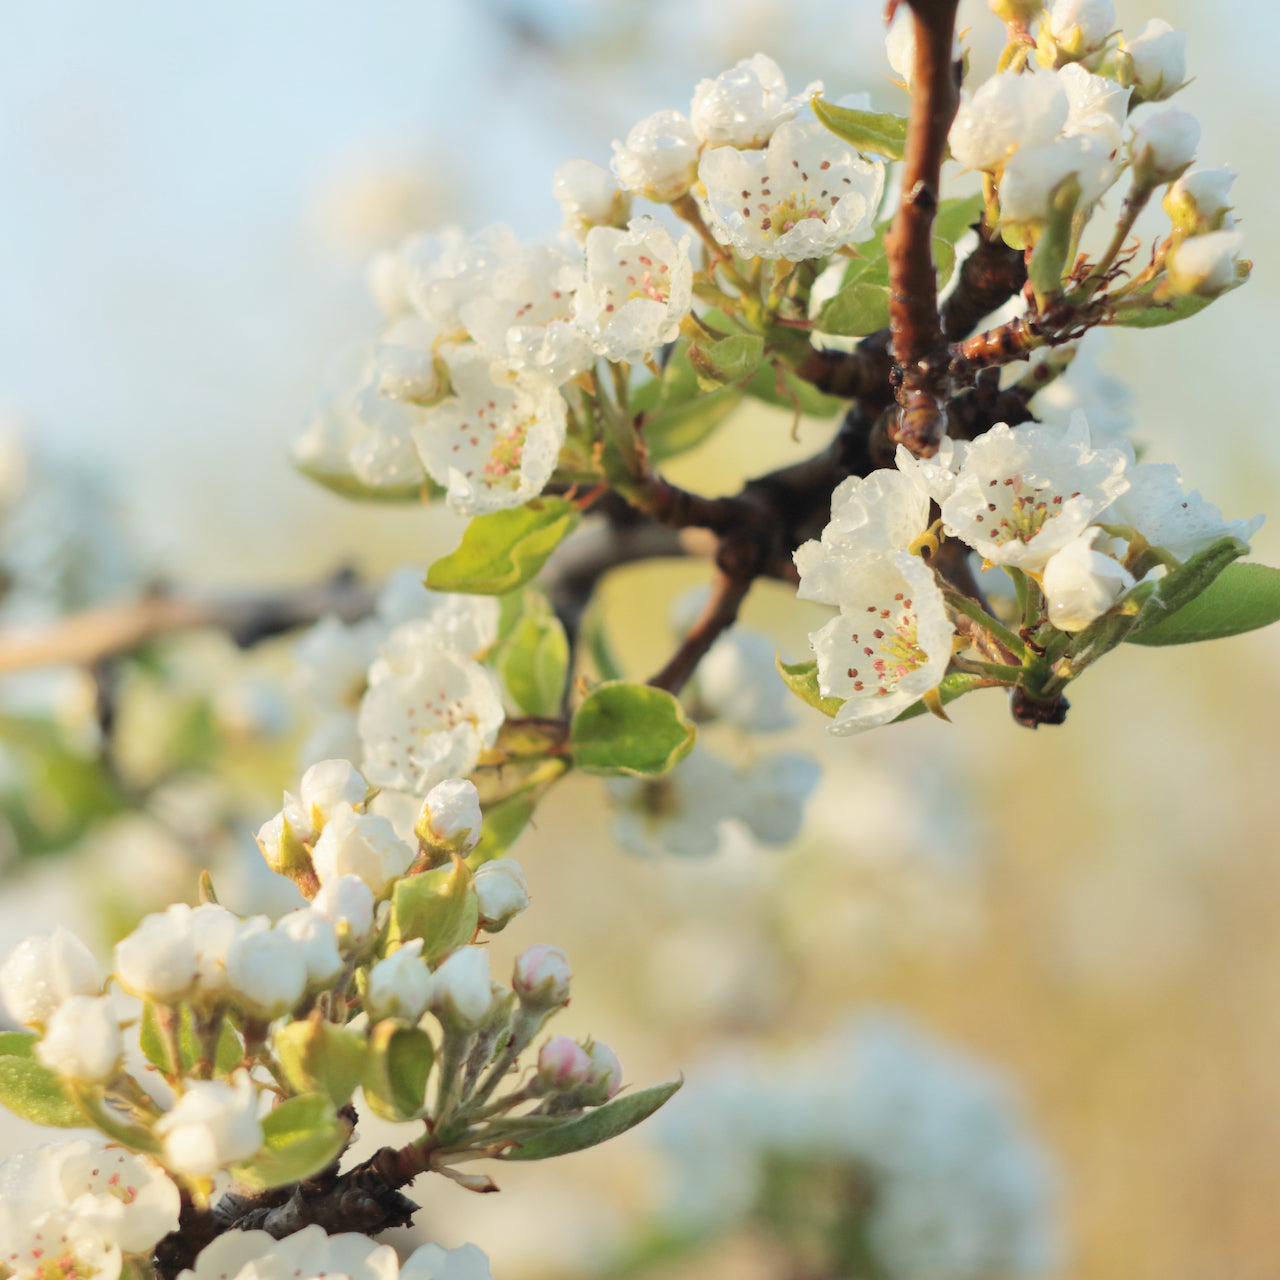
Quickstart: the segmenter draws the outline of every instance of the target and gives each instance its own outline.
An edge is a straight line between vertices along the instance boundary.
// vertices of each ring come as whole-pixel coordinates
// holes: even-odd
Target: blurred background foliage
[[[429,222],[505,220],[526,237],[555,230],[550,171],[568,155],[607,161],[610,140],[653,109],[685,106],[696,81],[759,49],[777,58],[793,87],[821,76],[833,95],[867,88],[885,110],[906,102],[887,77],[877,4],[748,0],[522,0],[174,6],[152,0],[121,10],[76,1],[7,12],[1,45],[0,402],[12,439],[0,464],[0,558],[8,626],[139,593],[153,582],[236,589],[315,582],[347,566],[376,581],[399,563],[426,563],[455,543],[460,523],[445,511],[348,505],[290,472],[286,448],[339,352],[375,322],[360,274],[366,254]],[[537,906],[494,950],[551,939],[575,959],[575,999],[562,1031],[597,1033],[620,1051],[630,1080],[660,1079],[721,1054],[799,1047],[869,1006],[905,1009],[934,1035],[1007,1071],[1060,1171],[1064,1274],[1108,1280],[1270,1279],[1280,1271],[1273,1191],[1280,1182],[1280,867],[1276,860],[1277,634],[1264,631],[1200,648],[1123,651],[1080,684],[1067,726],[1029,735],[988,695],[965,701],[950,728],[920,720],[855,740],[830,740],[818,715],[803,713],[783,744],[820,754],[827,771],[800,838],[784,853],[754,849],[740,831],[709,864],[638,861],[615,848],[600,783],[577,777],[552,793],[519,845]],[[231,906],[283,907],[248,838],[291,779],[304,719],[287,637],[243,653],[217,633],[160,642],[97,677],[68,670],[6,679],[0,689],[0,949],[59,918],[105,945],[147,911],[189,894],[206,864]],[[1279,85],[1271,71],[1280,19],[1272,5],[1117,2],[1127,31],[1156,15],[1188,30],[1192,85],[1178,101],[1203,120],[1202,164],[1231,163],[1253,281],[1200,317],[1154,333],[1115,332],[1099,359],[1131,387],[1132,436],[1233,516],[1271,509],[1254,557],[1280,564],[1279,447],[1268,386],[1277,313]],[[641,1228],[668,1173],[642,1134],[551,1168],[505,1170],[498,1198],[427,1186],[421,1224],[445,1245],[475,1239],[504,1278],[590,1275]],[[794,443],[788,413],[755,405],[675,468],[680,480],[715,493],[821,445],[833,425],[806,421]],[[644,676],[666,657],[670,603],[703,576],[696,562],[620,570],[605,586],[610,632],[628,674]],[[641,1270],[646,1275],[750,1278],[801,1275],[766,1225]],[[745,612],[790,657],[803,654],[809,614],[762,583]],[[0,1135],[7,1151],[34,1135],[6,1117]],[[104,688],[110,694],[112,755],[100,754]],[[965,3],[966,19],[989,25],[984,4]]]

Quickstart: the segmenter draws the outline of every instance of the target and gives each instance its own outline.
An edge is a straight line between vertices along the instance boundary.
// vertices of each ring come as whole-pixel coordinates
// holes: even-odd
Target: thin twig
[[[732,575],[719,569],[712,585],[710,598],[703,612],[666,665],[648,681],[652,685],[677,695],[693,674],[698,664],[722,633],[736,621],[739,608],[750,589],[754,575]]]

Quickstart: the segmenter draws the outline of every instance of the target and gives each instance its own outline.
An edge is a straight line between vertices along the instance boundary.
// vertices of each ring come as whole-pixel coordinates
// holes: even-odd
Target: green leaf
[[[387,950],[388,955],[412,939],[423,938],[422,959],[433,966],[458,947],[470,942],[478,923],[478,902],[472,884],[472,873],[465,863],[457,860],[450,866],[421,873],[398,881],[393,892]]]
[[[1227,565],[1202,593],[1180,608],[1127,637],[1130,642],[1142,645],[1159,646],[1193,643],[1232,636],[1280,622],[1280,570],[1256,563]]]
[[[139,1042],[141,1050],[151,1065],[165,1073],[170,1073],[172,1069],[167,1043],[161,1032],[157,1009],[153,1001],[144,1003],[139,1030]],[[201,1056],[201,1050],[191,1008],[183,1005],[180,1012],[179,1041],[182,1073],[188,1074]],[[243,1058],[243,1047],[237,1034],[231,1025],[224,1021],[221,1027],[215,1057],[215,1069],[218,1074],[229,1074]]]
[[[1122,638],[1133,640],[1191,603],[1235,560],[1248,553],[1249,545],[1232,537],[1226,537],[1193,556],[1152,583],[1141,583],[1133,594],[1142,600],[1141,606],[1131,626]]]
[[[431,590],[496,595],[516,589],[533,579],[557,546],[573,529],[579,521],[579,511],[573,503],[558,497],[540,497],[518,508],[477,516],[470,521],[458,549],[431,565],[425,583]]]
[[[0,1036],[0,1057],[16,1057],[26,1059],[33,1059],[35,1046],[39,1041],[40,1037],[34,1033],[18,1032],[2,1032]]]
[[[251,1160],[233,1167],[232,1171],[237,1180],[254,1189],[266,1189],[298,1182],[321,1171],[343,1152],[350,1134],[349,1126],[337,1117],[333,1103],[326,1097],[310,1094],[287,1099],[276,1106],[262,1121],[265,1145]]]
[[[502,856],[525,829],[534,811],[534,801],[527,797],[516,795],[491,806],[485,811],[481,840],[468,857],[468,864],[473,867]]]
[[[782,385],[779,386],[778,369],[769,363],[761,367],[744,389],[748,395],[767,403],[793,411],[797,409],[805,415],[817,418],[830,418],[847,408],[847,402],[821,392],[811,383],[799,377],[789,369],[782,367]]]
[[[690,364],[697,376],[700,389],[710,391],[727,384],[737,384],[748,380],[754,376],[760,365],[764,351],[764,337],[753,334],[736,334],[708,344],[692,343],[687,352]]]
[[[864,336],[889,325],[889,290],[887,284],[859,280],[847,285],[821,306],[816,324],[821,332],[839,336]]]
[[[334,493],[350,500],[382,504],[421,504],[433,498],[442,496],[445,490],[427,478],[408,484],[372,487],[364,484],[351,474],[327,472],[310,464],[295,462],[296,469],[303,475]]]
[[[416,1118],[424,1112],[427,1081],[435,1058],[434,1046],[427,1032],[388,1018],[375,1025],[369,1038],[368,1053],[362,1084],[366,1101],[372,1110],[382,1118],[393,1121],[402,1121]]]
[[[954,672],[943,677],[938,687],[941,704],[945,705],[979,688],[988,687],[981,676],[965,673]],[[917,701],[896,717],[891,723],[897,723],[914,718],[927,712],[928,708],[923,701]]]
[[[559,710],[568,674],[570,655],[568,640],[563,627],[540,594],[530,593],[525,612],[500,650],[495,665],[511,698],[523,713],[537,717],[554,717]]]
[[[570,744],[575,766],[587,773],[610,775],[654,775],[664,773],[691,751],[697,733],[693,724],[686,718],[678,700],[667,691],[642,684],[611,682],[596,687],[578,708],[571,725]]]
[[[785,683],[803,701],[830,717],[834,717],[843,703],[842,699],[822,695],[818,684],[816,660],[787,665],[779,657],[776,661],[777,667]],[[983,685],[981,677],[964,673],[951,673],[943,678],[938,687],[941,701],[944,705]],[[928,709],[923,701],[915,702],[894,719],[893,723],[914,718]]]
[[[299,1093],[320,1094],[328,1097],[336,1108],[345,1104],[361,1081],[366,1065],[367,1045],[363,1035],[315,1017],[287,1024],[276,1031],[272,1039],[276,1055],[289,1085]]]
[[[875,154],[889,159],[900,160],[904,158],[908,122],[906,117],[885,113],[878,113],[836,106],[815,93],[811,99],[811,106],[816,116],[828,129],[863,153]]]
[[[948,199],[940,203],[935,217],[932,232],[935,240],[940,239],[953,245],[979,221],[984,208],[984,201],[980,193],[969,197]]]
[[[689,360],[689,339],[681,338],[671,350],[661,377],[644,382],[632,392],[630,402],[631,413],[641,415],[639,427],[652,461],[662,461],[686,452],[710,436],[742,399],[742,392],[734,386],[724,386],[709,393],[701,391],[697,374]]]
[[[21,1118],[46,1127],[83,1128],[89,1123],[82,1109],[64,1087],[56,1074],[21,1051],[21,1047],[14,1041],[15,1051],[0,1057],[0,1104]]]
[[[617,1136],[640,1123],[670,1099],[682,1085],[682,1079],[635,1092],[621,1095],[578,1118],[531,1136],[504,1154],[503,1159],[514,1161],[540,1160],[590,1148]]]
[[[1207,307],[1213,299],[1192,294],[1175,297],[1159,302],[1154,301],[1149,293],[1133,301],[1118,304],[1107,323],[1125,327],[1142,328],[1159,327],[1189,318]]]

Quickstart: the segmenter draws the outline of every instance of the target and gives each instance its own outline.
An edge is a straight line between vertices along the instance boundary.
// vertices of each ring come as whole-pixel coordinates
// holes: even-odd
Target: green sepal
[[[695,726],[687,719],[678,700],[667,691],[647,685],[624,682],[610,682],[597,686],[580,705],[571,723],[570,746],[575,766],[588,774],[650,776],[664,773],[691,752],[696,736]]]
[[[539,497],[522,506],[474,517],[468,525],[457,550],[431,564],[425,586],[435,591],[498,595],[517,589],[535,577],[560,542],[575,528],[581,515],[574,503],[559,497]]]
[[[356,501],[379,504],[421,504],[443,495],[445,490],[427,478],[411,483],[386,486],[368,486],[349,473],[326,472],[309,464],[294,462],[299,473],[339,496]]]
[[[252,1159],[232,1167],[232,1173],[236,1180],[253,1189],[261,1190],[295,1183],[317,1174],[341,1155],[350,1137],[351,1127],[338,1117],[330,1098],[316,1094],[309,1094],[290,1098],[278,1104],[262,1121],[264,1145]]]
[[[1280,622],[1280,570],[1257,563],[1231,563],[1196,597],[1177,611],[1129,638],[1132,643],[1153,646],[1176,645],[1229,637]]]
[[[84,1128],[88,1122],[84,1111],[56,1074],[34,1059],[34,1049],[40,1038],[32,1033],[0,1033],[0,1103],[20,1118],[42,1126],[64,1128]]]
[[[862,153],[869,153],[895,160],[904,159],[908,124],[907,117],[841,107],[827,101],[818,93],[811,97],[811,106],[818,120],[832,132]]]
[[[830,717],[834,717],[843,703],[842,699],[822,695],[819,688],[817,674],[817,663],[815,659],[787,665],[778,654],[775,659],[777,669],[783,681],[792,692],[804,702]]]
[[[1032,251],[1028,265],[1028,278],[1035,292],[1039,307],[1043,309],[1047,301],[1061,293],[1063,274],[1067,267],[1073,239],[1072,230],[1074,216],[1081,196],[1081,184],[1077,174],[1070,173],[1053,187],[1050,197],[1048,218]]]
[[[317,1013],[304,1020],[289,1023],[277,1029],[272,1038],[274,1053],[288,1083],[299,1094],[323,1094],[339,1109],[348,1101],[364,1075],[368,1045],[363,1035],[325,1020]]]
[[[362,1085],[367,1104],[381,1118],[397,1122],[417,1118],[424,1113],[427,1081],[435,1058],[435,1048],[427,1032],[395,1019],[386,1019],[376,1024],[370,1033]]]
[[[139,1045],[148,1062],[162,1072],[168,1074],[173,1070],[167,1043],[161,1031],[156,1005],[148,1000],[144,1005],[139,1027]],[[181,1009],[178,1035],[181,1073],[188,1074],[201,1057],[201,1049],[191,1008],[184,1005]],[[216,1074],[222,1076],[230,1074],[243,1059],[244,1053],[241,1041],[229,1022],[224,1021],[220,1030],[214,1065]]]
[[[465,863],[456,858],[450,866],[424,872],[398,881],[392,894],[390,919],[385,954],[389,955],[412,939],[423,939],[422,959],[432,967],[454,950],[470,942],[478,925],[478,903],[472,883],[472,873]]]
[[[567,1154],[596,1146],[627,1131],[651,1115],[674,1095],[682,1085],[682,1079],[635,1092],[621,1095],[581,1116],[554,1127],[537,1132],[504,1153],[502,1158],[511,1161],[534,1161]]]
[[[527,596],[524,612],[499,650],[494,664],[512,701],[525,714],[536,717],[553,717],[559,711],[568,674],[570,649],[564,628],[541,595],[531,591]]]
[[[759,369],[764,351],[764,338],[755,334],[734,334],[721,340],[704,344],[696,342],[690,344],[687,353],[690,364],[697,377],[699,388],[704,391],[711,391],[725,385],[734,385],[750,380]]]
[[[534,800],[522,795],[516,795],[492,805],[485,811],[481,839],[476,848],[468,855],[467,862],[473,868],[503,855],[524,830],[532,816],[535,807]]]

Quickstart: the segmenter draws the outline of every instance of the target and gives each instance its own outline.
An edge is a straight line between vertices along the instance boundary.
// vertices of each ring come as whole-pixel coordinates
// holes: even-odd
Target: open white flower
[[[419,622],[428,624],[414,633],[414,643],[432,644],[477,659],[497,642],[501,607],[496,597],[432,591],[423,585],[425,573],[421,568],[405,567],[390,575],[379,595],[376,607],[378,619],[391,632],[409,622]],[[366,667],[377,655],[376,647],[369,655]]]
[[[810,638],[817,660],[818,683],[823,695],[845,699],[829,729],[834,734],[849,734],[887,723],[939,684],[951,659],[954,629],[932,571],[916,557],[901,551],[868,552],[851,565],[841,590],[840,613]]]
[[[884,165],[865,159],[816,121],[793,121],[779,126],[764,151],[741,151],[733,147],[718,147],[703,154],[698,175],[706,190],[708,224],[717,240],[748,256],[795,261],[825,256],[838,248],[870,238],[884,182]]]
[[[397,836],[391,823],[381,815],[357,813],[349,804],[339,803],[313,848],[312,859],[316,874],[322,884],[328,884],[348,875],[358,876],[375,895],[380,895],[391,881],[405,872],[414,860],[415,851]]]
[[[404,266],[404,291],[414,310],[447,333],[461,326],[460,310],[467,300],[486,289],[495,269],[520,252],[519,241],[510,229],[500,224],[493,224],[464,238],[427,237],[415,242]]]
[[[792,119],[812,94],[821,90],[821,83],[812,85],[798,98],[789,98],[784,77],[776,61],[758,53],[742,60],[716,78],[701,80],[695,89],[690,114],[690,122],[695,136],[708,147],[730,146],[738,148],[752,148],[764,145],[780,125]]]
[[[454,356],[449,365],[454,395],[421,413],[411,435],[423,465],[432,478],[447,489],[447,500],[454,509],[468,516],[520,505],[541,492],[554,471],[566,432],[566,403],[552,382],[540,377],[509,375],[474,348]]]
[[[1123,126],[1127,117],[1130,91],[1107,77],[1092,74],[1078,63],[1070,63],[1058,71],[1058,80],[1067,96],[1068,114],[1062,132],[1067,136],[1086,136],[1100,144],[1106,153],[1114,152],[1121,144]]]
[[[1067,429],[1032,423],[1014,429],[1001,423],[967,446],[953,492],[940,504],[945,530],[979,552],[987,563],[1039,572],[1056,552],[1073,539],[1127,488],[1125,451],[1117,447],[1092,448],[1084,416],[1078,414]]]
[[[586,277],[573,298],[577,321],[596,352],[613,361],[636,360],[679,335],[680,323],[692,306],[692,264],[688,256],[689,236],[682,236],[678,242],[659,224],[647,217],[634,220],[625,231],[610,227],[594,227],[586,237]]]
[[[362,1234],[346,1233],[329,1236],[319,1225],[312,1225],[278,1240],[264,1231],[226,1231],[199,1253],[194,1269],[181,1272],[179,1280],[295,1280],[299,1277],[343,1276],[350,1280],[396,1280],[398,1265],[395,1250],[389,1245],[379,1244]]]

